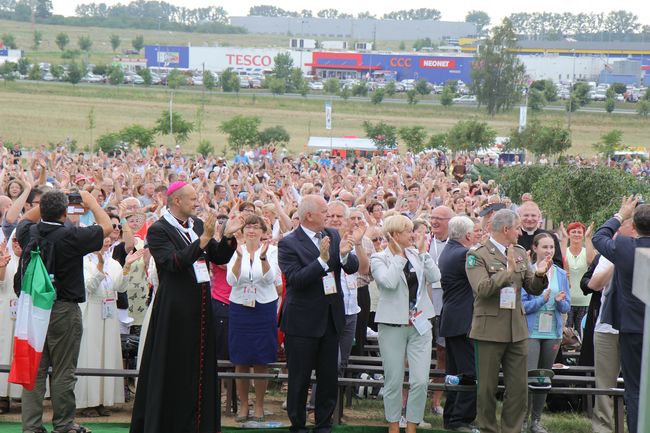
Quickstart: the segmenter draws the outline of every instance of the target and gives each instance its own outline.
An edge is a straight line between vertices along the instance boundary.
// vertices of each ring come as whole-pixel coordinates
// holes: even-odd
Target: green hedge
[[[580,168],[565,165],[551,166],[534,165],[507,168],[502,170],[499,177],[499,184],[502,191],[514,201],[518,201],[524,192],[530,192],[546,217],[558,222],[581,221],[587,225],[593,221],[598,226],[608,219],[619,209],[623,195],[642,194],[644,198],[650,198],[650,182],[645,179],[639,179],[618,169],[604,167],[588,168]]]

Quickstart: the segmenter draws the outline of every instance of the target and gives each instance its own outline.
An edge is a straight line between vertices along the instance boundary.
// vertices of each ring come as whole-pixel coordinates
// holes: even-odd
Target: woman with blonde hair
[[[440,272],[427,251],[427,237],[422,233],[414,234],[413,224],[406,216],[396,215],[386,219],[383,228],[384,234],[388,240],[388,248],[379,253],[373,254],[371,261],[372,274],[377,283],[380,294],[375,320],[378,324],[380,350],[385,374],[384,397],[385,418],[389,423],[389,433],[398,433],[402,407],[402,386],[406,359],[409,366],[409,392],[405,418],[407,422],[406,433],[415,433],[417,425],[422,422],[425,408],[432,349],[432,326],[430,320],[434,315],[434,309],[426,289],[426,284],[440,281]]]

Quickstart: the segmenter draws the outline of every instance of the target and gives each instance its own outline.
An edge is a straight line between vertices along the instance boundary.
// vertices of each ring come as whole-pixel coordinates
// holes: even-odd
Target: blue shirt
[[[558,339],[562,337],[562,331],[563,323],[561,315],[570,311],[570,291],[567,273],[556,265],[553,265],[553,275],[549,282],[549,287],[551,291],[548,301],[545,301],[543,294],[537,296],[529,294],[522,288],[522,301],[526,315],[526,319],[528,324],[529,338],[544,339]],[[552,325],[551,326],[551,332],[539,332],[539,326],[540,318],[543,314],[551,314]],[[564,300],[556,303],[555,298],[560,291],[565,292],[566,296]]]

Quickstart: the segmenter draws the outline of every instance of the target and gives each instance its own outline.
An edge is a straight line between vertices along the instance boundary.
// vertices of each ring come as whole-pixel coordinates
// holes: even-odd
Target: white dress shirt
[[[270,269],[265,275],[262,269],[262,262],[260,258],[261,246],[254,252],[251,266],[251,257],[246,246],[242,244],[242,254],[239,278],[236,278],[233,272],[234,263],[237,259],[237,254],[234,254],[227,266],[227,283],[233,287],[229,299],[231,303],[244,304],[243,288],[252,286],[256,289],[255,298],[256,303],[267,303],[277,300],[278,296],[275,284],[276,276],[280,274],[278,262],[278,251],[276,246],[269,245],[266,256]]]

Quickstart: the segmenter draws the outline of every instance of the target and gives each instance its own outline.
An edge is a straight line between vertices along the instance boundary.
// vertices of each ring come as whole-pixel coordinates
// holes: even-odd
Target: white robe
[[[104,256],[104,273],[99,272],[97,268],[97,256],[93,253],[84,257],[84,275],[87,297],[87,303],[79,305],[82,310],[83,332],[78,363],[78,368],[88,368],[119,369],[123,368],[120,335],[120,329],[116,304],[117,292],[123,292],[126,288],[123,281],[122,268],[118,262],[107,255]],[[95,407],[100,405],[109,406],[124,402],[124,380],[120,377],[101,377],[79,376],[75,387],[76,407],[81,408]],[[103,320],[103,299],[112,299],[111,303],[113,312],[112,317]]]
[[[15,304],[17,298],[14,291],[13,284],[13,279],[18,267],[19,258],[12,253],[12,257],[6,268],[4,280],[0,281],[0,364],[11,364],[13,349],[13,339],[14,335],[15,321],[12,317],[10,304]],[[21,397],[22,391],[22,386],[12,384],[8,383],[8,373],[0,373],[0,397],[6,397],[17,398]]]

